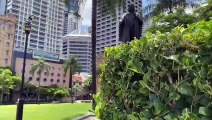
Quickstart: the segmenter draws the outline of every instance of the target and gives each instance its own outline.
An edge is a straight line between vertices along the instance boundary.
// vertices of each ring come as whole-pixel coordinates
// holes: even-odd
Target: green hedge
[[[146,37],[144,37],[139,40],[135,40],[128,44],[123,44],[119,46],[106,49],[104,62],[101,66],[100,92],[94,97],[97,103],[95,111],[98,117],[103,120],[165,120],[211,120],[212,116],[212,84],[211,86],[212,78],[212,21],[207,22],[199,22],[196,24],[188,26],[188,28],[178,27],[173,30],[169,33],[160,33],[152,34],[148,33]]]

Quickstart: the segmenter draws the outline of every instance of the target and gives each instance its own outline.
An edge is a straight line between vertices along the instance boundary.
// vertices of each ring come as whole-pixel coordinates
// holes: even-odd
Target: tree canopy
[[[150,16],[156,16],[160,14],[161,13],[167,12],[168,13],[173,13],[175,9],[180,8],[178,7],[182,7],[185,8],[189,6],[192,7],[196,7],[200,5],[197,2],[202,0],[188,0],[190,1],[186,0],[156,0],[155,3],[150,4],[143,9],[143,13],[148,13],[143,17],[146,18]]]
[[[70,69],[71,68],[72,75],[78,72],[79,74],[81,71],[81,67],[78,61],[77,62],[77,58],[76,60],[74,56],[69,56],[69,58],[65,60],[63,67],[66,74],[69,68]]]
[[[43,72],[46,71],[48,75],[49,73],[50,67],[48,63],[46,63],[44,58],[43,57],[39,57],[38,59],[37,57],[38,63],[34,64],[32,67],[32,75],[34,76],[35,71],[38,71],[41,76],[42,71]]]
[[[147,29],[147,31],[152,33],[156,33],[156,31],[165,32],[169,32],[174,28],[178,26],[188,27],[186,26],[189,24],[191,24],[197,22],[196,16],[192,14],[188,14],[186,13],[184,8],[178,8],[176,11],[176,12],[168,14],[161,13],[160,15],[154,17],[152,26]]]
[[[11,70],[7,69],[0,69],[0,84],[1,100],[1,105],[3,101],[4,94],[10,94],[10,91],[19,86],[21,82],[21,78],[14,75],[13,75]]]

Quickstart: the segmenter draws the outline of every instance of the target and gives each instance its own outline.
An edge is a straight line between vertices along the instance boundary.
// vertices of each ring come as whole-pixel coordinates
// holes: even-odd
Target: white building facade
[[[62,49],[63,59],[67,59],[69,56],[73,56],[77,59],[81,66],[82,70],[82,72],[89,73],[91,73],[91,36],[88,34],[80,34],[79,32],[75,31],[63,37],[63,47]]]
[[[116,45],[120,44],[119,37],[119,22],[122,16],[126,10],[120,9],[117,8],[115,17],[111,16],[109,13],[107,14],[102,13],[100,8],[104,6],[99,4],[97,10],[97,16],[96,33],[97,39],[96,43],[97,49],[97,54],[102,53],[103,53],[106,47],[118,46]],[[134,4],[136,9],[136,12],[139,12],[141,10],[141,6],[142,2],[141,0],[127,0],[126,3],[126,5],[130,4]]]
[[[36,50],[46,51],[48,52],[60,54],[61,52],[62,41],[61,40],[63,35],[64,9],[64,5],[63,0],[8,0],[7,7],[7,12],[15,14],[17,16],[18,22],[16,31],[15,44],[15,50],[19,51],[23,51],[24,50],[25,40],[25,34],[23,29],[24,23],[24,21],[31,15],[35,16],[34,17],[32,23],[32,29],[31,33],[29,37],[28,50],[28,52],[33,52],[31,51]]]

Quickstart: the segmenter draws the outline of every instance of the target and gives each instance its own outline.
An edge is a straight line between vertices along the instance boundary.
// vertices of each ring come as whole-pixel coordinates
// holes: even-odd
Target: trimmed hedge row
[[[103,120],[165,120],[210,120],[212,117],[212,84],[211,86],[212,78],[212,21],[204,22],[202,21],[195,24],[188,26],[188,28],[178,27],[174,29],[169,33],[160,33],[152,34],[148,33],[146,37],[143,37],[139,40],[135,40],[128,44],[123,44],[119,46],[106,49],[104,64],[101,65],[101,71],[102,71],[100,83],[100,92],[94,97],[97,103],[95,111],[98,117]]]

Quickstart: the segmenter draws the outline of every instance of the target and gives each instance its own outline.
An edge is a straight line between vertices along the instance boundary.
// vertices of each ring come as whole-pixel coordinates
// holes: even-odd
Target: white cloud
[[[81,15],[83,20],[82,23],[82,25],[86,25],[91,26],[91,22],[92,8],[92,0],[87,0],[85,5],[84,10],[83,10]]]

